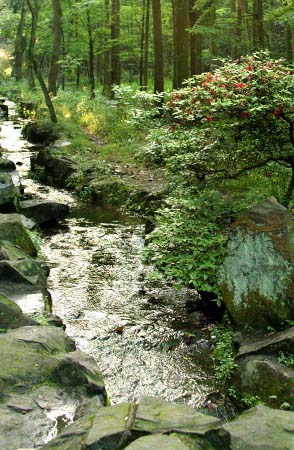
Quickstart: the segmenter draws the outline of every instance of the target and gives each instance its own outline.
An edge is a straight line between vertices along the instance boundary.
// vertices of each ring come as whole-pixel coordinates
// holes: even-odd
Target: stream
[[[184,303],[197,297],[193,290],[176,290],[170,286],[149,281],[148,276],[153,268],[143,264],[141,259],[144,248],[144,222],[124,214],[114,208],[83,204],[73,195],[65,191],[41,185],[28,178],[30,158],[35,148],[21,138],[22,120],[15,115],[15,104],[7,101],[10,113],[9,121],[1,121],[0,143],[5,156],[17,163],[18,169],[26,195],[69,204],[71,209],[70,216],[52,228],[43,230],[42,251],[51,270],[48,280],[48,288],[52,295],[53,313],[59,315],[64,321],[68,335],[74,339],[79,349],[92,355],[104,375],[106,388],[112,404],[137,400],[146,395],[157,396],[173,402],[186,403],[194,407],[200,407],[210,393],[217,389],[211,354],[212,342],[209,331],[209,324],[200,313],[187,313]]]

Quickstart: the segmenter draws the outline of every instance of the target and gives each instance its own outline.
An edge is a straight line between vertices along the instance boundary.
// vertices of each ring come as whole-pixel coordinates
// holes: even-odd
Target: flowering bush
[[[171,172],[200,181],[212,176],[227,179],[234,178],[249,170],[266,165],[271,162],[285,165],[293,171],[285,202],[290,199],[294,186],[294,71],[281,60],[272,60],[267,52],[259,52],[249,57],[242,57],[237,61],[225,60],[222,66],[213,73],[199,75],[187,81],[185,87],[171,93],[163,112],[164,128],[157,129],[150,137],[151,144],[145,153],[145,159],[166,165]]]

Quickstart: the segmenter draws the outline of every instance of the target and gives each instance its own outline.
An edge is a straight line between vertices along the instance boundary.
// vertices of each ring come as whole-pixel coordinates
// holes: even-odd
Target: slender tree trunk
[[[26,40],[24,34],[25,23],[26,15],[26,10],[25,3],[26,2],[22,1],[21,12],[20,18],[17,29],[17,34],[15,42],[15,53],[14,67],[13,71],[15,76],[16,81],[21,81],[23,74],[22,68],[23,64],[23,55],[25,51],[26,45]]]
[[[163,59],[163,53],[162,30],[161,5],[161,0],[152,0],[153,27],[153,34],[154,56],[154,93],[160,93],[164,91],[164,82]]]
[[[111,28],[111,37],[112,41],[111,56],[111,61],[110,82],[111,86],[114,85],[120,85],[121,77],[121,72],[120,49],[120,41],[119,43],[120,35],[120,0],[112,0],[112,5]]]
[[[263,0],[253,0],[253,49],[256,50],[264,48],[264,39],[263,18]]]
[[[39,64],[34,54],[34,45],[35,41],[38,22],[39,11],[40,7],[39,0],[34,0],[34,5],[31,0],[26,0],[32,17],[31,34],[31,40],[29,50],[29,60],[36,76],[38,80],[44,96],[46,105],[50,114],[50,118],[52,122],[57,123],[57,119],[53,105],[50,97],[49,92],[43,79],[41,71],[39,67]],[[32,43],[32,35],[34,39]]]
[[[144,51],[143,73],[143,85],[146,90],[147,90],[148,86],[148,73],[149,53],[149,44],[150,24],[150,0],[147,0],[146,7],[146,14],[145,35],[144,42],[145,46]]]
[[[106,44],[106,48],[104,52],[103,61],[104,68],[103,81],[103,94],[105,94],[109,93],[111,89],[110,76],[111,65],[110,56],[110,51],[108,46],[108,42],[110,35],[109,30],[108,32],[110,25],[110,5],[109,0],[105,0],[105,28],[107,31],[106,40],[105,38]]]
[[[228,52],[229,56],[231,56],[234,60],[236,57],[237,52],[236,45],[237,34],[236,31],[236,18],[235,20],[236,14],[236,0],[230,0],[230,5],[231,9],[230,14],[231,14],[230,21],[230,36]]]
[[[94,46],[93,27],[91,21],[91,17],[89,9],[87,11],[87,25],[89,44],[89,68],[90,90],[90,98],[92,101],[95,97],[95,73],[94,52]]]
[[[62,12],[60,4],[60,0],[52,0],[53,20],[53,48],[50,68],[48,80],[48,88],[49,92],[56,96],[57,94],[57,82],[59,71],[59,64],[61,43],[62,33]]]
[[[145,41],[144,43],[145,35],[145,24],[146,4],[146,0],[142,0],[142,14],[141,33],[140,51],[140,55],[139,74],[139,79],[140,77],[139,83],[142,90],[143,87],[143,75],[144,55],[144,47]]]
[[[31,0],[26,0],[31,13],[32,18],[31,25],[30,39],[29,43],[28,56],[27,71],[29,88],[33,90],[35,87],[34,72],[33,61],[35,46],[36,38],[37,26],[39,15],[40,5],[39,0],[34,0],[33,4]]]
[[[174,69],[174,75],[173,88],[179,88],[184,80],[189,77],[189,25],[190,27],[189,16],[190,4],[189,0],[174,0],[174,41],[175,49],[174,56],[175,54]]]
[[[203,37],[198,33],[191,31],[190,36],[190,72],[191,76],[202,73],[202,57]],[[199,8],[195,10],[196,0],[190,0],[190,28],[193,28],[202,14]]]

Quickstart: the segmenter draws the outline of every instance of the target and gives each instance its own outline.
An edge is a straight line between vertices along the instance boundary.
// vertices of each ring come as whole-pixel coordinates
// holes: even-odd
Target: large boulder
[[[27,253],[32,256],[37,256],[37,251],[26,228],[25,228],[19,215],[15,214],[0,214],[0,241],[9,241],[20,248]]]
[[[65,183],[67,179],[71,176],[77,171],[77,167],[73,161],[65,157],[59,157],[55,155],[49,150],[41,150],[41,151],[33,155],[31,159],[31,170],[36,173],[39,169],[41,167],[45,169],[44,175],[45,179],[42,181],[47,181],[51,185],[58,187],[65,187]]]
[[[4,212],[4,213],[16,210],[18,202],[18,192],[14,184],[12,177],[10,173],[4,173],[0,173],[0,212]]]
[[[22,250],[17,247],[9,241],[0,242],[0,280],[3,282],[28,283],[35,286],[46,288],[47,278],[49,270],[43,261],[39,261],[31,257]]]
[[[226,450],[289,450],[294,448],[294,413],[272,409],[264,406],[259,406],[252,408],[244,413],[236,419],[229,423],[222,425],[218,430],[214,430],[209,433],[212,442],[216,442],[215,448]],[[220,446],[219,442],[223,443]]]
[[[293,320],[294,314],[294,223],[288,210],[272,197],[262,203],[255,206],[242,216],[232,225],[230,239],[228,243],[228,253],[220,272],[220,282],[225,304],[231,316],[239,328],[249,327],[263,329],[269,326],[278,326],[286,320]]]
[[[69,213],[69,206],[65,204],[53,202],[49,202],[41,200],[28,200],[20,202],[20,211],[27,217],[36,221],[39,225],[43,225],[47,223],[65,218]]]
[[[6,297],[0,293],[0,328],[5,329],[9,329],[32,325],[38,326],[38,322],[37,322],[28,316],[24,314],[21,309],[17,304]]]
[[[16,168],[16,167],[15,163],[11,160],[1,157],[0,158],[0,171],[6,171],[10,172],[15,170]]]
[[[240,347],[236,358],[237,360],[243,357],[257,354],[272,355],[278,356],[279,352],[288,353],[293,352],[294,346],[294,327],[291,327],[283,331],[279,332],[272,335],[262,337],[253,341],[247,342],[243,342]]]
[[[169,450],[188,450],[192,447],[187,447],[180,439],[179,437],[175,436],[168,436],[158,434],[160,435],[148,436],[142,437],[136,440],[128,446],[127,445],[126,450],[148,450],[152,449]]]

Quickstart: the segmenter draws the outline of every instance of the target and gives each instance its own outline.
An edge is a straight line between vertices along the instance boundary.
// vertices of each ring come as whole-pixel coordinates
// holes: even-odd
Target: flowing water
[[[139,220],[120,213],[117,209],[83,204],[67,192],[38,184],[27,178],[30,156],[35,149],[21,138],[20,121],[9,120],[1,123],[0,142],[4,150],[5,155],[17,163],[26,194],[70,204],[72,214],[55,227],[44,231],[44,242],[42,250],[51,269],[48,285],[53,301],[53,312],[61,317],[66,325],[67,332],[76,342],[78,348],[92,355],[96,360],[105,377],[106,387],[112,404],[130,400],[137,400],[146,395],[156,396],[172,401],[183,402],[198,408],[210,392],[215,390],[216,382],[210,356],[212,343],[205,319],[198,313],[188,314],[185,308],[186,301],[197,297],[195,292],[187,290],[178,291],[169,286],[148,281],[148,274],[153,269],[142,264],[141,258],[144,247],[144,224]],[[12,115],[14,105],[8,102]]]

